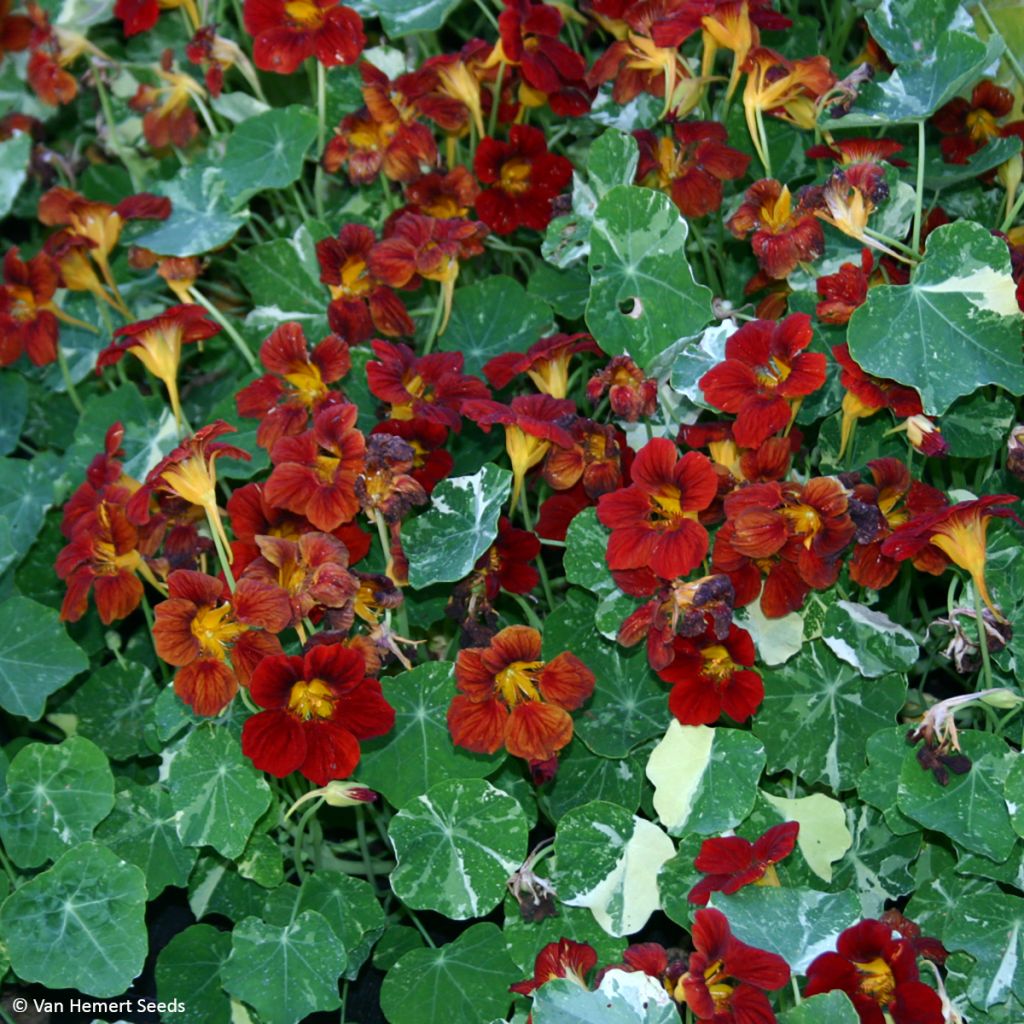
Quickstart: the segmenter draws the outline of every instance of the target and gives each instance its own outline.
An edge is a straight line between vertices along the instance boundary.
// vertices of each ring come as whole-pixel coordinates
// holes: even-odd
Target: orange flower
[[[143,115],[143,134],[148,144],[154,149],[164,149],[171,146],[184,148],[198,135],[199,124],[190,104],[204,100],[205,92],[203,86],[189,75],[173,70],[173,52],[169,49],[164,51],[160,66],[155,72],[162,84],[156,85],[140,84],[135,96],[127,103],[131,109]]]
[[[525,353],[511,352],[494,357],[484,365],[483,372],[494,388],[503,389],[518,375],[525,372],[541,392],[557,399],[564,399],[568,391],[569,367],[572,356],[577,353],[586,352],[599,355],[603,354],[590,335],[585,333],[567,334],[560,333],[543,338],[531,345]]]
[[[479,753],[493,753],[503,746],[513,755],[536,763],[552,758],[572,740],[573,724],[569,711],[580,707],[593,691],[595,676],[576,656],[566,651],[547,663],[541,660],[541,634],[526,626],[512,626],[500,631],[486,648],[464,648],[458,654],[455,671],[458,693],[448,711],[448,723],[454,744]]]
[[[58,311],[52,300],[60,281],[55,263],[45,252],[41,252],[26,262],[21,259],[17,247],[12,247],[5,255],[3,262],[4,285],[0,285],[0,366],[9,366],[26,353],[33,364],[39,366],[51,363],[56,359],[59,334]]]
[[[334,0],[244,0],[244,27],[253,37],[253,59],[259,69],[286,75],[294,73],[306,58],[313,57],[326,67],[352,64],[357,60],[365,45],[362,19],[354,10]]]

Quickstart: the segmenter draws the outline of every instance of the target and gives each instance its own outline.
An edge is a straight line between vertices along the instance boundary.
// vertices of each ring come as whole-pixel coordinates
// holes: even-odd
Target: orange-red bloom
[[[354,10],[334,0],[244,0],[244,28],[254,37],[253,59],[259,69],[287,75],[293,73],[305,59],[313,57],[326,67],[351,64],[357,60],[365,45],[365,36],[361,17]]]
[[[557,399],[564,399],[568,393],[569,368],[572,356],[581,352],[603,354],[590,335],[585,333],[569,334],[558,333],[541,339],[529,347],[525,353],[511,352],[503,353],[490,359],[483,367],[483,372],[493,387],[499,389],[506,388],[518,374],[526,373],[540,391]]]
[[[59,326],[53,299],[59,283],[57,267],[48,254],[41,252],[27,261],[21,260],[18,247],[11,247],[4,256],[3,265],[4,284],[0,288],[0,366],[9,366],[24,354],[38,367],[56,361],[59,336]]]
[[[131,109],[143,115],[142,123],[144,138],[153,149],[164,149],[173,145],[179,148],[185,148],[199,133],[199,124],[192,106],[193,100],[204,99],[205,91],[202,85],[190,76],[173,68],[173,52],[169,49],[164,51],[159,68],[155,70],[161,84],[156,85],[140,84],[135,95],[128,104]]]
[[[572,178],[572,165],[565,157],[549,153],[544,133],[538,128],[525,125],[514,125],[510,130],[508,143],[487,136],[479,142],[474,159],[474,172],[485,187],[476,200],[477,213],[485,224],[500,235],[509,234],[521,226],[543,231],[553,216],[552,203]]]
[[[10,13],[13,6],[13,0],[0,0],[0,61],[4,54],[11,52],[20,52],[27,48],[30,42],[33,26],[31,19],[23,15]]]
[[[746,323],[727,340],[724,361],[711,369],[700,380],[699,384],[709,405],[737,415],[733,428],[734,441],[742,447],[755,448],[772,435],[788,427],[801,401],[825,383],[826,357],[820,353],[805,352],[813,337],[810,316],[795,312],[780,322],[759,320]]]
[[[448,726],[455,744],[480,753],[493,753],[503,746],[513,755],[534,762],[552,758],[572,740],[573,722],[569,712],[581,706],[592,694],[595,676],[576,656],[566,651],[547,663],[541,660],[541,635],[536,630],[523,626],[511,626],[498,633],[487,648],[462,648],[457,657],[455,675],[458,692],[448,711]]]
[[[869,249],[863,249],[860,266],[853,263],[843,263],[835,274],[819,276],[816,283],[817,294],[821,300],[816,306],[815,314],[822,322],[837,325],[846,325],[854,311],[866,301],[873,264],[873,257]]]
[[[359,741],[386,734],[394,724],[394,711],[384,698],[378,680],[367,677],[363,655],[341,644],[319,644],[311,647],[303,657],[276,656],[265,658],[255,670],[250,683],[251,696],[264,710],[246,720],[242,735],[242,749],[257,768],[281,778],[296,770],[320,787],[353,774],[361,754]]]
[[[938,110],[932,119],[935,126],[943,135],[940,146],[945,162],[964,165],[972,155],[994,138],[1011,134],[1024,135],[1024,120],[1001,126],[998,121],[1011,113],[1014,103],[1013,92],[986,79],[974,87],[970,100],[960,97],[955,98]]]
[[[698,513],[709,506],[717,493],[717,475],[706,456],[692,451],[680,458],[674,444],[666,438],[654,438],[641,449],[631,467],[632,483],[629,487],[602,495],[597,506],[598,519],[612,531],[607,548],[607,563],[612,570],[648,567],[659,576],[668,580],[687,575],[701,563],[708,551],[708,534],[698,520]]]
[[[790,855],[795,846],[800,826],[796,821],[782,823],[770,828],[753,843],[739,836],[730,836],[707,839],[703,841],[693,865],[706,876],[693,886],[688,895],[689,902],[705,906],[713,892],[732,894],[747,885],[779,885],[774,865]]]
[[[199,715],[211,716],[219,714],[235,696],[239,685],[247,685],[252,672],[263,658],[283,653],[275,634],[285,628],[292,614],[287,595],[256,581],[242,581],[230,597],[222,581],[199,572],[178,569],[168,577],[169,598],[156,606],[153,638],[157,653],[163,660],[179,669],[174,678],[175,693]]]
[[[605,367],[589,379],[587,386],[587,398],[596,404],[607,390],[610,407],[615,416],[628,422],[634,422],[652,416],[657,406],[658,386],[656,378],[648,378],[629,355],[620,355],[612,358]]]
[[[556,978],[573,978],[583,987],[587,988],[586,975],[597,966],[597,953],[590,945],[563,938],[556,942],[549,943],[538,953],[534,963],[534,972],[531,978],[515,983],[509,987],[509,991],[522,995],[530,995],[538,988]]]
[[[269,451],[280,437],[298,434],[307,429],[310,415],[314,415],[325,404],[341,397],[327,387],[344,377],[352,367],[348,344],[334,334],[326,337],[309,352],[302,326],[295,322],[286,322],[275,329],[262,344],[259,358],[269,373],[252,382],[237,393],[236,400],[239,416],[261,419],[257,434],[257,443]]]
[[[673,136],[658,136],[649,131],[633,132],[639,144],[640,156],[636,174],[637,183],[666,192],[685,217],[697,218],[717,211],[723,202],[723,181],[742,178],[746,174],[751,158],[727,145],[728,134],[724,126],[714,121],[689,121],[673,125]]]
[[[624,435],[614,426],[577,417],[567,429],[574,442],[571,448],[557,446],[550,449],[544,464],[543,474],[545,481],[555,490],[568,490],[580,482],[589,499],[596,500],[602,495],[623,486],[623,450],[626,446]]]

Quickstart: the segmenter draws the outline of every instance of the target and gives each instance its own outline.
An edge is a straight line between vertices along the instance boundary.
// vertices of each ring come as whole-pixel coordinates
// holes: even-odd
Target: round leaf
[[[144,666],[128,662],[121,664],[115,661],[91,672],[83,685],[76,691],[64,709],[78,715],[77,734],[93,740],[111,759],[122,760],[149,753],[139,726],[160,694],[149,669]]]
[[[556,978],[543,985],[533,998],[532,1017],[535,1024],[677,1024],[679,1017],[678,1007],[658,980],[639,971],[630,972],[614,969],[604,975],[598,990],[588,991],[573,979]]]
[[[184,1010],[174,1012],[173,1019],[181,1024],[229,1024],[231,1017],[231,1001],[221,987],[220,974],[231,950],[231,935],[208,925],[201,924],[191,926],[174,937],[159,954],[155,970],[158,1000],[165,1002],[176,1000],[184,1005]]]
[[[233,197],[248,196],[263,190],[286,188],[301,176],[306,152],[317,138],[317,119],[313,112],[299,105],[268,110],[240,123],[228,140],[221,169]]]
[[[523,810],[514,798],[482,780],[457,780],[440,783],[408,804],[390,821],[389,832],[398,863],[391,875],[392,890],[413,909],[431,909],[457,920],[483,916],[503,899],[506,881],[526,857],[528,828]]]

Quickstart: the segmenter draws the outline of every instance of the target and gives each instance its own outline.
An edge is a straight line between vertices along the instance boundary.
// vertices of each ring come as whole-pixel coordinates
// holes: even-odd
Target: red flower
[[[14,0],[0,0],[0,61],[5,53],[24,51],[29,46],[33,27],[31,19],[23,15],[10,13]]]
[[[573,724],[569,711],[580,707],[593,691],[595,676],[575,655],[565,651],[546,664],[541,659],[541,636],[536,630],[523,626],[511,626],[498,633],[487,648],[462,648],[457,657],[455,672],[458,693],[448,711],[448,723],[454,744],[479,753],[493,753],[503,746],[514,756],[533,761],[545,761],[553,757],[572,740]]]
[[[175,693],[199,715],[212,716],[219,714],[232,700],[240,684],[247,685],[253,670],[265,657],[282,654],[280,643],[273,634],[285,628],[292,614],[287,595],[256,581],[243,581],[227,601],[226,588],[222,581],[199,572],[178,569],[168,577],[169,598],[156,606],[153,639],[157,655],[168,663],[179,668],[174,680]]]
[[[816,305],[815,313],[818,319],[825,323],[837,325],[844,325],[848,323],[852,313],[866,301],[873,264],[873,256],[868,248],[862,251],[860,267],[852,263],[843,263],[837,273],[819,276],[816,283],[817,294],[822,300]]]
[[[939,144],[946,163],[965,164],[971,155],[987,144],[990,139],[1019,133],[1024,126],[1024,121],[1002,126],[997,122],[1012,112],[1014,101],[1013,92],[987,80],[975,86],[970,100],[960,97],[955,98],[938,110],[933,117],[934,126],[944,135]]]
[[[500,516],[497,538],[475,565],[475,571],[483,578],[487,598],[491,603],[497,598],[500,591],[517,594],[529,594],[540,582],[539,573],[532,563],[539,554],[541,547],[540,541],[534,533],[513,527],[506,516]]]
[[[673,125],[674,137],[660,136],[648,131],[634,132],[639,144],[640,156],[636,174],[637,183],[666,192],[685,217],[696,218],[716,211],[721,207],[723,196],[723,181],[742,178],[746,174],[751,158],[726,144],[728,137],[725,127],[717,122],[689,121]]]
[[[329,533],[353,519],[360,509],[355,492],[356,479],[363,470],[366,446],[363,434],[354,427],[359,410],[352,403],[336,403],[322,408],[314,417],[313,428],[293,437],[283,437],[276,442],[270,454],[274,467],[265,485],[266,502],[306,517],[317,529]]]
[[[427,495],[431,494],[438,482],[448,476],[454,464],[453,456],[443,447],[448,439],[448,430],[445,425],[422,417],[414,417],[410,419],[389,419],[375,425],[370,434],[388,433],[398,437],[410,445],[414,453],[413,464],[410,474],[423,488]]]
[[[623,486],[623,450],[626,446],[624,435],[614,427],[579,418],[573,421],[568,431],[574,443],[571,448],[551,447],[542,470],[545,481],[555,490],[569,490],[580,480],[589,499],[597,500],[600,496]]]
[[[427,504],[427,496],[423,486],[408,472],[413,468],[415,452],[412,446],[397,436],[387,432],[379,432],[367,438],[364,471],[356,483],[356,493],[363,511],[373,518],[379,513],[387,523],[396,524],[404,517],[412,506]]]
[[[587,987],[586,975],[597,966],[597,953],[589,944],[576,942],[569,939],[562,938],[543,947],[535,959],[533,977],[509,986],[509,990],[517,994],[527,996],[531,994],[547,982],[557,978],[572,978],[585,988]]]
[[[834,159],[842,169],[845,180],[875,202],[881,201],[888,193],[885,183],[885,171],[881,164],[887,162],[897,167],[908,167],[907,161],[895,158],[895,154],[902,150],[902,145],[892,140],[865,138],[852,138],[834,142],[831,146],[822,143],[811,147],[805,152],[808,159]]]
[[[434,167],[438,160],[436,141],[428,126],[416,121],[410,123],[378,121],[368,109],[364,107],[344,117],[325,147],[322,162],[324,169],[335,174],[346,164],[351,184],[367,184],[382,174],[391,181],[407,182],[415,180],[427,169]]]
[[[475,204],[480,192],[479,184],[466,167],[459,165],[446,173],[434,172],[424,175],[407,185],[405,192],[407,205],[403,211],[430,216],[441,219],[464,218]]]
[[[292,74],[306,58],[313,57],[326,67],[355,63],[362,51],[366,42],[361,17],[352,9],[334,0],[244,0],[244,27],[254,38],[253,58],[258,69],[285,74]]]
[[[693,887],[688,896],[689,902],[705,906],[713,892],[734,893],[749,884],[779,885],[774,865],[789,856],[795,846],[800,827],[798,822],[787,822],[771,827],[753,843],[739,836],[705,839],[693,865],[706,876]]]
[[[636,422],[640,419],[652,416],[657,406],[658,383],[656,379],[647,377],[631,357],[627,355],[620,355],[612,358],[604,368],[591,377],[587,385],[587,398],[595,404],[607,391],[610,407],[615,416],[628,422]]]
[[[559,399],[565,398],[568,390],[569,368],[572,356],[580,352],[603,354],[590,335],[585,333],[569,334],[560,333],[540,339],[528,348],[525,353],[509,352],[493,357],[483,366],[483,372],[493,387],[499,389],[506,387],[516,376],[525,372],[541,392]]]
[[[363,655],[340,644],[317,644],[300,657],[280,655],[263,659],[250,680],[250,695],[263,710],[245,721],[242,734],[242,750],[257,768],[280,778],[298,771],[318,786],[351,776],[361,756],[359,741],[383,735],[394,726],[394,709],[384,700],[378,680],[366,677]]]
[[[854,1004],[862,1024],[884,1024],[887,1015],[897,1024],[941,1024],[946,1019],[939,995],[919,980],[915,949],[911,939],[895,938],[891,927],[878,920],[866,919],[842,932],[837,941],[837,952],[822,953],[809,965],[804,993],[806,997],[834,990],[844,991]]]
[[[752,947],[733,937],[726,916],[716,909],[701,909],[695,913],[691,939],[695,948],[689,959],[688,971],[680,980],[683,998],[698,1020],[724,1024],[755,1024],[772,1021],[774,1017],[770,1004],[764,992],[781,988],[789,981],[791,971],[779,955]]]
[[[307,428],[310,414],[315,414],[324,404],[340,397],[326,386],[345,377],[351,368],[351,358],[347,344],[335,335],[330,335],[317,344],[311,354],[307,348],[307,341],[300,323],[288,322],[275,329],[262,344],[260,351],[261,362],[270,372],[240,390],[236,396],[236,405],[240,416],[261,419],[257,434],[257,444],[269,450],[280,437],[298,434]]]
[[[770,277],[776,279],[786,278],[802,263],[810,263],[824,253],[824,235],[820,224],[812,211],[799,200],[795,208],[788,187],[773,179],[762,179],[749,187],[745,193],[743,202],[726,224],[735,237],[744,238],[752,232],[751,245],[759,266]]]
[[[376,332],[392,337],[414,334],[415,327],[400,298],[370,272],[367,261],[377,239],[371,228],[361,224],[346,224],[341,227],[338,237],[324,239],[316,243],[317,258],[320,266],[320,281],[328,286],[332,299],[328,309],[328,318],[331,328],[353,345],[366,340]]]
[[[34,365],[41,366],[56,361],[59,336],[59,327],[53,298],[60,282],[56,265],[49,255],[42,251],[26,262],[21,259],[17,247],[11,247],[4,256],[3,265],[4,284],[0,288],[0,366],[10,366],[25,353]]]
[[[770,436],[789,426],[799,402],[825,384],[826,360],[824,354],[804,352],[813,338],[810,316],[796,312],[778,323],[762,320],[748,322],[728,339],[725,351],[726,359],[704,375],[699,382],[706,400],[715,407],[737,415],[733,430],[735,441],[743,447],[755,448]]]
[[[159,67],[155,70],[160,85],[140,84],[135,95],[127,104],[131,109],[143,115],[143,134],[148,144],[156,150],[173,146],[184,149],[199,134],[199,125],[191,104],[193,100],[204,98],[204,88],[189,75],[173,70],[173,53],[169,48],[163,52]]]
[[[737,722],[744,722],[758,709],[764,697],[764,687],[760,676],[749,669],[757,660],[754,645],[749,633],[732,625],[727,637],[720,642],[713,636],[700,642],[681,636],[674,639],[674,661],[658,672],[661,679],[673,686],[669,699],[669,707],[676,719],[685,725],[707,725],[716,721],[724,713]]]
[[[552,201],[566,186],[572,178],[572,164],[564,157],[549,153],[544,135],[540,129],[525,125],[513,125],[507,144],[487,136],[479,142],[474,159],[474,171],[481,182],[486,186],[477,199],[476,208],[479,216],[491,229],[502,235],[509,234],[521,226],[543,231],[552,218]]]
[[[377,359],[366,364],[366,375],[371,393],[390,405],[389,416],[396,420],[424,419],[458,432],[461,428],[461,418],[465,404],[472,399],[488,399],[491,393],[479,379],[463,374],[464,357],[461,352],[438,352],[418,357],[407,345],[374,340],[371,346]]]
[[[641,449],[631,467],[632,483],[629,487],[601,496],[597,509],[598,519],[612,530],[607,549],[608,566],[613,569],[632,569],[648,566],[659,576],[669,580],[689,574],[705,557],[708,547],[707,531],[698,522],[698,513],[710,504],[717,492],[717,477],[709,459],[693,451],[680,458],[674,444],[666,438],[654,438]]]

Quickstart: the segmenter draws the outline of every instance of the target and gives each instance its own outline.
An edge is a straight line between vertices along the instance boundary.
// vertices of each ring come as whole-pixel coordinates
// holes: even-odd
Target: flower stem
[[[431,351],[439,333],[439,329],[445,306],[445,295],[444,286],[440,285],[436,305],[430,323],[422,354],[426,355]]]
[[[1016,58],[1009,47],[1006,47],[1002,55],[1018,80],[1024,85],[1024,68]],[[994,35],[999,34],[998,30],[994,22],[986,8],[983,0],[978,0],[977,7],[990,32]]]
[[[196,288],[192,286],[189,290],[189,295],[199,304],[203,306],[207,311],[218,323],[232,341],[249,366],[249,369],[255,371],[258,365],[256,358],[243,338],[219,309]]]
[[[499,65],[492,93],[492,108],[489,114],[487,135],[493,138],[496,129],[500,104],[501,93],[506,65],[504,59]]]
[[[236,589],[236,583],[231,566],[231,562],[228,551],[225,549],[218,524],[208,508],[206,512],[207,518],[219,561],[229,587],[232,592]]]
[[[84,406],[78,394],[74,383],[71,377],[70,371],[63,348],[58,341],[57,348],[57,359],[61,375],[69,397],[79,416],[84,414]]]
[[[914,253],[919,253],[921,243],[925,162],[925,129],[924,120],[918,120],[918,155],[915,204],[913,224],[912,246]]]
[[[132,183],[133,191],[137,193],[142,190],[142,183],[138,176],[134,160],[126,154],[120,140],[117,135],[117,125],[114,118],[109,96],[102,80],[101,72],[95,63],[91,61],[92,77],[108,131],[108,137],[113,151],[128,171]]]
[[[1011,228],[1016,217],[1024,204],[1024,188],[1021,188],[1017,196],[1015,201],[1008,211],[1000,230],[1005,233]]]
[[[985,689],[993,689],[993,680],[990,654],[988,646],[987,632],[983,616],[984,608],[979,588],[975,585],[972,589],[974,593],[974,605],[979,646],[982,662],[982,669]]]
[[[316,60],[316,101],[318,128],[317,139],[318,143],[317,160],[314,183],[314,197],[317,215],[320,220],[324,219],[324,203],[326,191],[326,184],[322,164],[326,140],[326,69],[323,63]]]

